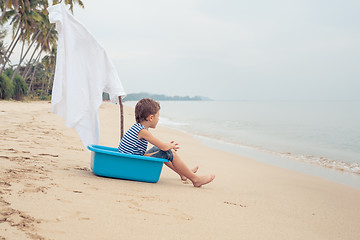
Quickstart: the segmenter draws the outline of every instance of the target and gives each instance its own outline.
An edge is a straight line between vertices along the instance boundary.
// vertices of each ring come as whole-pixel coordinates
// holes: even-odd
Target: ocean
[[[266,163],[289,169],[323,177],[355,187],[360,188],[360,101],[177,101],[161,101],[160,119],[159,124],[187,132],[202,140],[204,144],[212,147],[250,157]],[[125,104],[134,107],[137,102],[125,102]]]

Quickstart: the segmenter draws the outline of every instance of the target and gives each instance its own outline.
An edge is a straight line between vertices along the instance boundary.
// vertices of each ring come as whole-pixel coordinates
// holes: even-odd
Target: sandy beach
[[[180,239],[315,239],[319,240],[340,239],[360,239],[360,190],[324,179],[268,165],[255,160],[209,148],[190,135],[172,129],[159,126],[151,132],[164,141],[176,140],[180,145],[179,154],[190,167],[200,165],[199,174],[216,174],[216,179],[211,183],[200,188],[194,188],[190,182],[182,182],[177,174],[164,166],[159,182],[155,184],[106,178],[95,176],[90,169],[90,152],[84,148],[75,130],[66,127],[62,118],[52,113],[48,102],[22,102],[0,101],[0,239]],[[119,106],[104,102],[100,109],[101,135],[100,144],[117,148],[119,141]],[[125,108],[125,129],[129,128],[134,121],[132,108]]]

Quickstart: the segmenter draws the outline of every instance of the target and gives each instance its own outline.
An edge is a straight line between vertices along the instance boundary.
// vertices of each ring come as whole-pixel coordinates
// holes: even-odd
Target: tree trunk
[[[54,70],[53,70],[49,79],[48,85],[47,88],[47,92],[46,90],[47,94],[49,94],[50,86],[52,85],[52,81],[51,80],[53,79],[54,75]]]
[[[42,83],[41,94],[41,98],[43,95],[44,85],[45,81],[45,77],[43,77],[42,80],[43,80]]]
[[[12,78],[11,79],[12,82],[15,76],[19,71],[22,61],[24,60],[26,56],[33,44],[36,40],[42,31],[40,30],[37,34],[36,36],[28,48],[24,55],[24,56],[21,57],[20,62],[19,62],[17,67],[13,74]]]
[[[7,54],[9,50],[9,49],[13,49],[14,48],[13,44],[14,44],[15,39],[18,39],[17,42],[19,39],[19,36],[23,35],[22,34],[23,29],[20,24],[19,27],[18,27],[16,32],[14,36],[13,34],[13,38],[10,44],[6,53]],[[21,31],[20,35],[18,35],[20,30],[21,30]],[[16,46],[16,43],[15,44]]]
[[[16,39],[18,39],[18,34],[21,27],[19,26],[14,36],[13,37],[11,42],[4,54],[4,59],[5,59],[4,63],[4,67],[9,60],[9,58],[8,54],[11,48],[12,49],[13,49],[13,45]]]
[[[32,60],[36,52],[40,45],[40,43],[38,43],[37,47],[36,47],[31,56],[29,61],[28,62],[26,69],[24,70],[23,77],[26,82],[26,80],[27,76],[30,68],[32,64],[31,65],[31,60]]]
[[[32,75],[31,78],[27,94],[28,96],[31,90],[32,86],[32,85],[34,78],[37,68],[38,64],[36,64],[35,63],[35,67]],[[42,52],[41,50],[36,58],[36,61],[35,62],[37,63],[40,58]]]
[[[39,54],[36,59],[38,60],[35,61],[35,65],[37,66],[38,63],[40,58],[39,57],[43,50],[45,45],[45,43],[48,39],[51,31],[54,27],[56,25],[53,25],[49,30],[47,34],[46,39],[43,41]],[[33,81],[33,77],[32,76],[30,83],[28,90],[27,96],[28,95],[29,95],[31,87]],[[36,70],[36,66],[35,68],[34,71]]]
[[[6,52],[5,53],[5,61],[3,66],[0,72],[0,76],[2,74],[5,68],[6,64],[7,64],[14,49],[20,38],[22,34],[23,30],[20,26],[19,25],[18,31],[16,32],[18,32],[20,28],[21,28],[21,32],[19,36],[18,35],[17,39],[15,34],[15,38],[12,41],[12,42]],[[14,41],[15,39],[17,40],[15,42]],[[13,42],[15,43],[14,44],[12,44]],[[11,50],[9,49],[11,48]],[[11,46],[12,45],[14,46]],[[10,50],[10,53],[9,51]]]
[[[25,44],[25,40],[23,36],[21,49],[20,56],[20,60],[19,58],[20,62],[23,57],[24,48]],[[20,65],[19,63],[18,67]]]

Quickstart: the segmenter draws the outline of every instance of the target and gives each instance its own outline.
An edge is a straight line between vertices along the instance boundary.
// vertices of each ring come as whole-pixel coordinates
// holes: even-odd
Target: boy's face
[[[155,115],[151,115],[150,120],[150,126],[148,127],[155,128],[156,128],[157,125],[159,120],[159,110]]]

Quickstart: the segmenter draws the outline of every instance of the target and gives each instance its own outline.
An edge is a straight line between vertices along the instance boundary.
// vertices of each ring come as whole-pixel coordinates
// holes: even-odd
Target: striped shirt
[[[145,139],[139,140],[138,137],[139,130],[146,129],[143,125],[139,123],[135,123],[125,134],[122,139],[119,145],[118,150],[119,152],[124,153],[138,155],[144,155],[147,149],[147,147],[148,141],[144,140]]]

